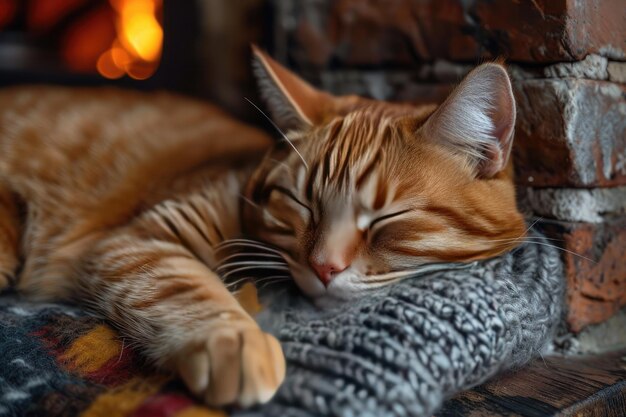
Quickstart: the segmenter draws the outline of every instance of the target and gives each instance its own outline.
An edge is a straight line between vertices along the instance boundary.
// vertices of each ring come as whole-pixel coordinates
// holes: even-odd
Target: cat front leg
[[[102,314],[118,328],[122,336],[133,340],[145,356],[162,368],[177,372],[192,392],[211,405],[239,404],[247,406],[268,401],[277,390],[285,375],[285,362],[280,345],[274,337],[262,331],[253,319],[243,309],[214,272],[196,258],[183,246],[176,243],[129,235],[112,238],[100,244],[87,259],[82,291],[90,306]]]

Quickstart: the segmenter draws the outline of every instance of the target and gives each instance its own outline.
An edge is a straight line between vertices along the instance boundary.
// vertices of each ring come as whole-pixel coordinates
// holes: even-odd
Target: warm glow
[[[0,0],[0,28],[1,28],[10,22],[14,17],[16,13],[17,7],[17,3],[13,0]]]
[[[84,7],[87,0],[30,0],[31,1],[20,1],[25,4],[28,10],[26,18],[29,29],[40,31],[48,30],[58,23],[64,18],[80,7]]]
[[[125,73],[124,70],[117,66],[113,59],[113,53],[111,49],[100,56],[97,62],[97,69],[100,74],[105,77],[110,79],[114,79],[122,77]]]
[[[90,72],[94,70],[94,65],[108,48],[110,47],[111,41],[116,35],[116,29],[114,23],[114,12],[107,7],[103,6],[92,10],[84,15],[67,29],[62,38],[61,45],[61,52],[66,64],[72,71],[83,72]]]
[[[128,68],[134,59],[131,56],[119,43],[115,42],[113,46],[110,50],[111,55],[114,65],[120,69]]]
[[[158,19],[158,14],[161,9],[162,0],[109,0],[116,12],[116,21],[117,37],[110,49],[103,53],[98,62],[98,71],[107,78],[118,78],[126,74],[135,79],[147,79],[156,71],[160,58],[163,39],[163,31]]]

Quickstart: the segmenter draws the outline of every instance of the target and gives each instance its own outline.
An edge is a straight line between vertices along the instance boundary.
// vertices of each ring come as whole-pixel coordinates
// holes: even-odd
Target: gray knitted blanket
[[[238,417],[313,416],[431,416],[445,400],[460,391],[481,383],[501,370],[522,365],[541,352],[550,341],[561,315],[564,287],[559,253],[543,241],[532,244],[525,244],[508,254],[492,260],[474,263],[463,269],[439,272],[406,280],[355,304],[347,305],[332,311],[320,312],[304,307],[306,302],[294,295],[267,294],[273,301],[260,323],[273,323],[268,328],[280,337],[288,362],[288,375],[279,392],[270,403],[255,409],[233,413]],[[277,300],[291,300],[287,307]]]

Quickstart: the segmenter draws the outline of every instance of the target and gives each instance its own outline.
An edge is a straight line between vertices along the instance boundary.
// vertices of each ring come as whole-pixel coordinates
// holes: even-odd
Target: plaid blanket
[[[117,334],[114,330],[99,319],[92,317],[77,309],[68,306],[34,304],[22,301],[13,296],[3,296],[0,301],[0,416],[93,417],[213,417],[226,415],[221,411],[211,410],[201,405],[188,395],[183,385],[171,376],[161,374],[149,368]]]

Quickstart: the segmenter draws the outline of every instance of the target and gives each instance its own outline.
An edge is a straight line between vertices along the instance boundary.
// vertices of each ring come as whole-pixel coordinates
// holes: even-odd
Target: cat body
[[[214,107],[166,94],[149,95],[108,89],[73,90],[54,87],[21,87],[0,92],[0,232],[0,284],[14,283],[18,291],[40,300],[76,300],[108,318],[122,330],[122,336],[136,345],[159,367],[180,371],[192,390],[214,405],[237,401],[245,405],[269,398],[285,373],[282,354],[276,340],[262,333],[213,272],[217,267],[214,248],[222,241],[240,235],[239,196],[243,183],[273,141],[261,131],[238,123]],[[251,369],[249,378],[254,384],[240,391],[237,369],[243,349],[253,365],[262,362],[270,369]],[[221,390],[206,391],[211,371],[225,380]],[[209,371],[209,359],[225,369]],[[207,334],[212,334],[214,347],[208,345]]]
[[[488,64],[472,72],[443,105],[418,107],[380,102],[354,97],[334,97],[314,89],[255,48],[255,67],[262,91],[282,136],[278,143],[262,131],[236,121],[210,105],[163,93],[145,94],[109,89],[69,89],[57,87],[19,87],[0,91],[0,288],[13,285],[21,292],[39,300],[75,300],[105,317],[155,365],[179,373],[191,391],[213,405],[236,403],[245,406],[269,400],[285,376],[285,363],[277,339],[261,331],[222,281],[232,272],[268,268],[290,274],[303,292],[321,305],[367,295],[368,291],[415,273],[421,267],[443,262],[464,262],[495,256],[515,246],[524,233],[524,221],[516,208],[509,158],[516,112],[507,75],[500,65]],[[257,257],[251,262],[221,250],[229,246]]]
[[[119,232],[119,228],[148,218],[151,210],[165,210],[158,205],[167,201],[193,200],[193,195],[217,193],[218,199],[210,207],[218,217],[205,233],[209,240],[200,252],[210,267],[217,267],[215,260],[203,255],[225,238],[232,238],[240,234],[238,207],[240,188],[273,141],[261,131],[237,122],[215,107],[163,93],[150,95],[113,89],[68,89],[56,87],[21,87],[0,92],[0,107],[4,110],[0,124],[0,169],[5,200],[23,204],[25,217],[8,224],[6,228],[26,227],[10,236],[21,235],[23,265],[17,287],[38,297],[50,299],[66,298],[74,291],[71,279],[77,262],[93,244]],[[12,275],[12,270],[4,270],[5,274]],[[212,219],[203,216],[205,223]]]

